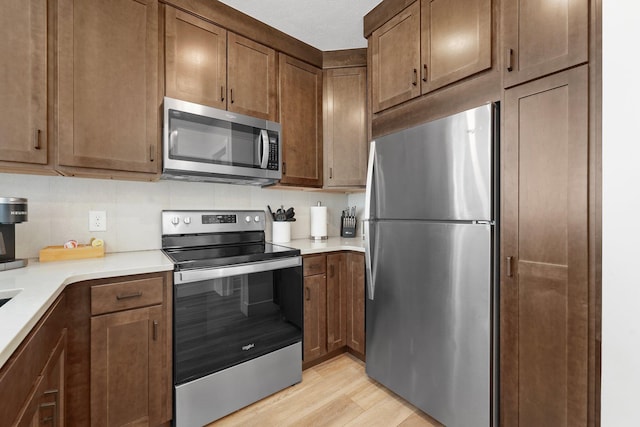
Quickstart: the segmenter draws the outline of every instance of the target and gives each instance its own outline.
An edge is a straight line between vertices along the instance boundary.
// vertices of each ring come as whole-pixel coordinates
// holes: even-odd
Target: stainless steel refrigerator
[[[366,330],[366,370],[367,374],[448,427],[486,426],[497,425],[497,280],[497,176],[497,105],[489,104],[377,139],[371,143],[365,210],[365,233],[367,277]]]

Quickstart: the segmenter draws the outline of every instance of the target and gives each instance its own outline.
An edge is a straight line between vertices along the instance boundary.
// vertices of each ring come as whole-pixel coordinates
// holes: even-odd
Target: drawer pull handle
[[[118,295],[116,296],[117,300],[121,300],[139,297],[142,296],[142,291],[138,291],[138,292],[130,294]]]
[[[413,70],[413,79],[412,84],[413,86],[417,86],[418,81],[417,70],[415,67]]]
[[[508,72],[512,72],[514,68],[514,53],[513,49],[507,48],[505,50],[505,61],[507,65],[506,68]]]
[[[48,390],[44,391],[44,395],[56,394],[60,391],[57,389],[51,389],[53,390]]]
[[[427,78],[428,74],[427,64],[423,64],[423,75],[422,80],[423,82],[427,82]]]
[[[230,101],[233,105],[234,102],[233,91],[233,89],[230,89]]]
[[[221,102],[223,102],[225,100],[224,95],[224,86],[221,86],[221,93],[220,98],[221,96]]]
[[[153,322],[153,340],[156,341],[157,341],[158,333],[158,322],[159,321],[155,320]]]
[[[34,134],[34,149],[39,150],[41,149],[40,140],[41,129],[35,129]]]

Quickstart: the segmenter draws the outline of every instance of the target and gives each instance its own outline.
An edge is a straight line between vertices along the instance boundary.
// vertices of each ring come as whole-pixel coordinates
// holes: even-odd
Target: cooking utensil
[[[269,212],[271,215],[273,220],[275,221],[276,219],[275,215],[272,210],[270,206],[271,205],[267,205]]]

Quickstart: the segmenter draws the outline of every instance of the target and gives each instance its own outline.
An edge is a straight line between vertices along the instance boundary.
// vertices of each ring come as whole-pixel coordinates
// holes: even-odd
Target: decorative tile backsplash
[[[119,252],[140,250],[159,249],[161,245],[160,230],[160,212],[165,209],[252,209],[265,210],[268,203],[274,210],[282,205],[286,208],[294,206],[297,221],[292,224],[291,239],[308,238],[310,233],[309,207],[320,201],[328,207],[328,236],[338,236],[340,212],[349,204],[347,195],[306,191],[267,189],[251,186],[173,181],[145,182],[124,181],[14,174],[0,174],[0,197],[24,197],[28,199],[29,221],[16,225],[16,258],[37,258],[41,247],[62,244],[71,238],[85,244],[92,237],[102,238],[105,242],[107,252]],[[88,232],[88,214],[90,210],[104,210],[107,214],[107,232]],[[268,220],[267,239],[271,238],[271,224]]]

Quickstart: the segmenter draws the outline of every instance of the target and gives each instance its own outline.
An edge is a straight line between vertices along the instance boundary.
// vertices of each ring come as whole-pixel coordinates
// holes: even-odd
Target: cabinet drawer
[[[315,256],[308,256],[303,258],[303,275],[306,276],[321,274],[326,272],[326,255],[317,255]]]
[[[163,301],[163,278],[150,278],[145,279],[121,282],[117,283],[93,286],[91,289],[91,314],[95,315],[140,307],[156,304],[161,304]]]

